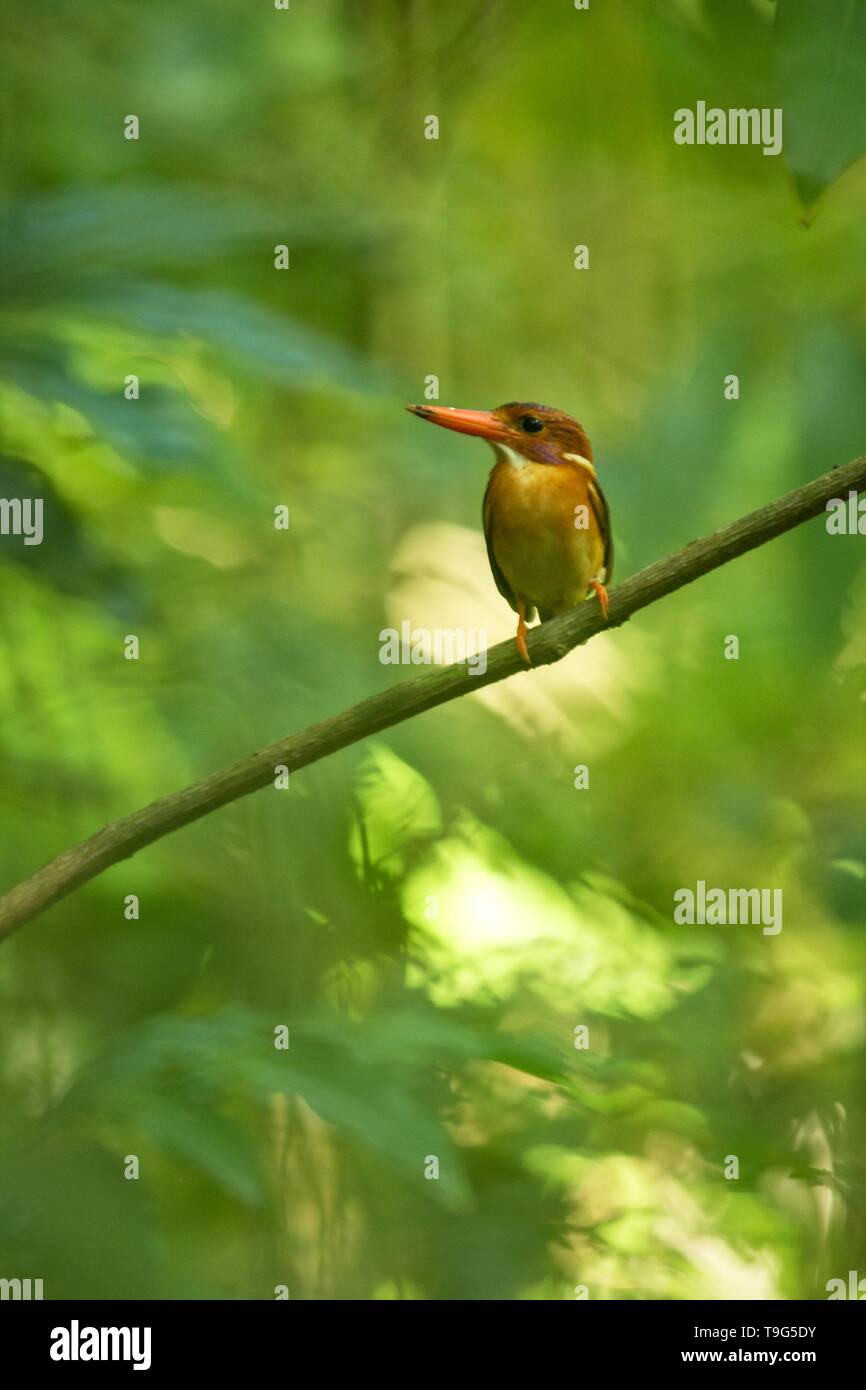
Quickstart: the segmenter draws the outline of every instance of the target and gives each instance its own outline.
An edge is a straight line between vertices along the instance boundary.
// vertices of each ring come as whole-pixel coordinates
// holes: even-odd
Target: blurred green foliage
[[[582,11],[554,0],[294,0],[288,12],[232,0],[57,2],[47,14],[13,0],[7,6],[0,397],[2,495],[45,498],[45,543],[2,537],[2,884],[7,885],[106,821],[408,674],[379,665],[379,630],[400,622],[511,631],[478,537],[484,451],[402,414],[434,373],[449,405],[538,398],[573,412],[589,430],[613,513],[620,575],[865,449],[866,293],[862,95],[866,34],[862,0],[619,0]],[[866,542],[810,525],[686,590],[562,664],[427,715],[210,817],[111,870],[11,939],[0,952],[0,1276],[44,1278],[46,1296],[270,1298],[281,1284],[296,1298],[569,1298],[582,1283],[593,1298],[813,1297],[853,1267],[866,1275],[864,982],[866,907]],[[673,110],[695,104],[785,107],[785,152],[673,144]],[[674,927],[673,891],[696,883],[783,888],[784,929]],[[140,636],[140,661],[122,660],[126,633]],[[590,246],[590,270],[572,268],[577,243]],[[140,140],[123,139],[126,114],[140,116]],[[729,633],[740,636],[740,660],[722,659]],[[276,244],[290,247],[290,270],[274,270]],[[124,399],[126,375],[140,376],[140,400]],[[724,399],[727,374],[739,375],[740,400]],[[139,895],[140,920],[124,918],[126,895]]]

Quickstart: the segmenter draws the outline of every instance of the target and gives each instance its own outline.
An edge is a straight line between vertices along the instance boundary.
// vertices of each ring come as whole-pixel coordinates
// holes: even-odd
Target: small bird
[[[594,590],[606,621],[608,617],[607,584],[612,578],[613,546],[608,505],[597,480],[590,443],[581,425],[563,411],[534,403],[512,402],[489,411],[409,404],[408,411],[446,428],[488,440],[497,458],[488,481],[483,504],[483,523],[489,561],[497,587],[518,616],[517,648],[525,664],[531,664],[526,642],[526,623],[538,614],[543,622],[574,607]]]

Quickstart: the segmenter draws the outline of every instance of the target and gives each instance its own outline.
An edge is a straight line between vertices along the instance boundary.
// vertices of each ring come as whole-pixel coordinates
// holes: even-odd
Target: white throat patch
[[[494,445],[494,449],[500,461],[505,461],[514,468],[518,470],[524,469],[530,461],[525,458],[517,451],[506,445],[497,441]]]

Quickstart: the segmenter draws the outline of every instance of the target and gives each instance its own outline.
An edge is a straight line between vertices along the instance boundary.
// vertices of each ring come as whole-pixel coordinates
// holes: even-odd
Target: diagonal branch
[[[278,764],[293,771],[313,763],[349,745],[435,707],[525,670],[512,640],[491,648],[485,673],[471,674],[465,662],[438,669],[368,698],[341,713],[264,748],[234,764],[103,827],[90,838],[56,857],[0,899],[0,940],[104,870],[173,831],[271,783]],[[827,474],[640,571],[610,592],[610,627],[621,625],[634,613],[704,575],[823,512],[831,499],[866,488],[866,455]],[[605,626],[597,603],[588,603],[531,631],[527,642],[534,666],[553,663],[598,633]]]

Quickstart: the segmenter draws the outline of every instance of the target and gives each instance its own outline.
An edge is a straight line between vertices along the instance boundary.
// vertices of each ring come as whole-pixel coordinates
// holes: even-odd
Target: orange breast
[[[543,620],[567,610],[585,598],[591,579],[604,580],[604,541],[589,496],[590,473],[581,466],[554,465],[502,460],[495,465],[489,480],[484,507],[485,532],[492,555],[515,597],[538,609]]]

